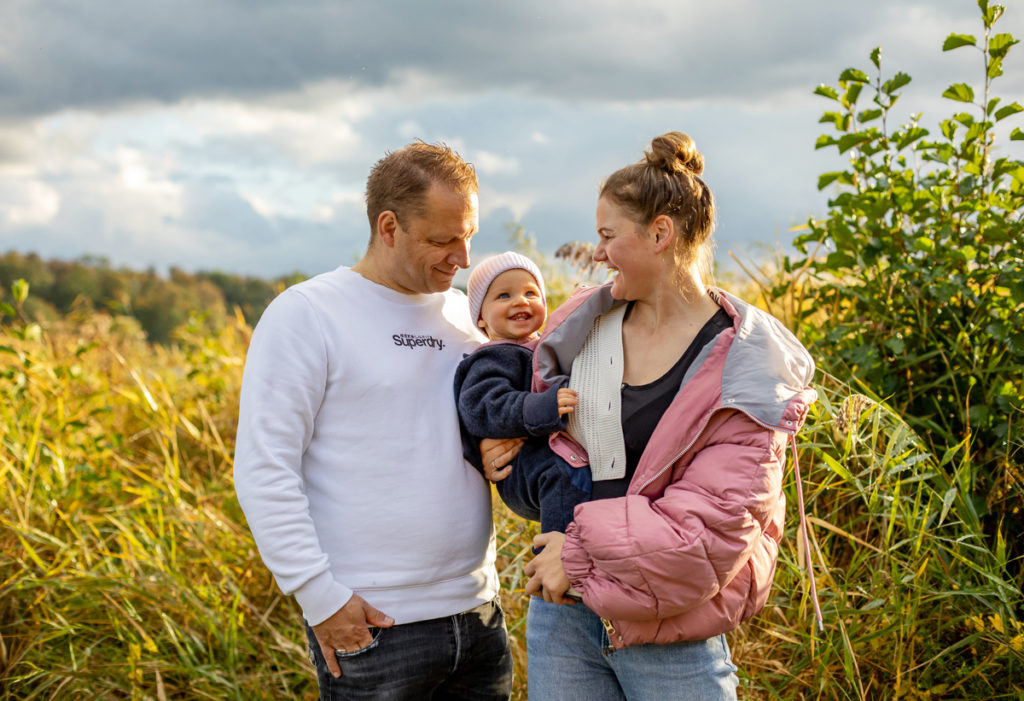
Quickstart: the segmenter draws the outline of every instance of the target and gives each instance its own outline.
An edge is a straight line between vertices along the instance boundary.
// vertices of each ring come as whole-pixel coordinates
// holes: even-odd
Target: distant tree
[[[33,291],[23,305],[23,312],[31,318],[46,319],[65,314],[93,310],[135,317],[151,340],[160,343],[169,342],[175,329],[197,314],[215,326],[237,307],[250,324],[255,324],[269,302],[284,288],[306,278],[299,272],[269,280],[215,271],[190,273],[173,266],[164,277],[153,268],[143,271],[111,267],[109,259],[98,256],[85,256],[73,261],[43,260],[35,253],[24,254],[12,251],[0,256],[0,301],[15,280],[24,279]]]

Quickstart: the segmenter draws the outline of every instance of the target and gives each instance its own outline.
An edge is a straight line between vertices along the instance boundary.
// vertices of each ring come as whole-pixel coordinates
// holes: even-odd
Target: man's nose
[[[470,263],[469,250],[470,252],[470,243],[468,239],[461,239],[454,244],[454,248],[448,257],[448,262],[460,268],[468,268]]]

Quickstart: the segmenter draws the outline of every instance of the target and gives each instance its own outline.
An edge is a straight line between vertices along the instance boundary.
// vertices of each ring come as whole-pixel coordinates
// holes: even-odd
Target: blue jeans
[[[310,654],[317,671],[321,701],[333,701],[367,699],[386,701],[415,700],[508,700],[512,685],[512,658],[502,611],[495,600],[460,614],[385,628],[369,628],[374,642],[360,650],[335,654],[342,672],[340,679],[330,674],[318,643],[310,627],[306,625]]]
[[[527,617],[528,688],[530,701],[560,701],[669,700],[719,701],[737,699],[738,680],[725,637],[719,636],[704,641],[635,645],[616,650],[611,647],[601,618],[581,603],[573,605],[555,605],[532,596]]]

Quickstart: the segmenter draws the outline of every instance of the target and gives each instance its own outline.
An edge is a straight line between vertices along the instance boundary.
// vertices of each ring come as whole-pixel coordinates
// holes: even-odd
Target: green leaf
[[[897,355],[903,354],[905,347],[905,342],[902,338],[894,337],[884,340],[884,345],[893,353]]]
[[[976,40],[974,36],[963,34],[954,34],[949,35],[944,42],[942,48],[943,52],[948,51],[965,46],[976,46]]]
[[[1001,5],[993,5],[990,7],[987,0],[983,3],[979,0],[979,6],[982,10],[983,13],[984,27],[989,28],[1001,17],[1005,10],[1005,6]]]
[[[869,57],[876,69],[880,69],[881,48],[880,46],[874,48],[871,52]]]
[[[823,189],[833,182],[839,179],[843,172],[840,171],[836,172],[830,172],[820,175],[818,181],[818,189],[819,191]]]
[[[859,133],[846,134],[838,140],[839,153],[843,153],[853,147],[871,140],[873,137],[869,134],[858,132]]]
[[[858,122],[863,123],[877,119],[882,116],[883,113],[881,109],[871,109],[860,112],[857,116]]]
[[[1005,33],[1001,33],[993,36],[989,41],[988,49],[991,56],[999,58],[1003,58],[1008,52],[1011,47],[1019,42],[1011,34]]]
[[[1009,137],[1013,141],[1024,141],[1024,132],[1019,128],[1014,128]]]
[[[967,131],[964,138],[964,143],[968,144],[974,141],[984,134],[987,129],[990,125],[986,122],[979,122],[970,126]]]
[[[856,102],[863,88],[863,84],[859,83],[853,83],[848,87],[841,103],[848,107],[852,107]]]
[[[11,285],[12,294],[18,303],[22,303],[27,299],[29,290],[29,283],[24,278],[20,278]]]
[[[862,70],[851,68],[846,68],[841,74],[839,78],[840,83],[841,82],[869,83],[869,78]]]
[[[915,126],[908,130],[899,137],[897,144],[899,150],[904,149],[912,143],[929,134],[928,130]]]
[[[969,103],[973,101],[974,95],[973,89],[969,86],[963,83],[957,83],[949,86],[942,96],[956,101],[965,102]]]
[[[852,481],[853,478],[850,472],[838,461],[826,452],[822,452],[821,456],[828,467],[842,479],[848,481]]]
[[[913,245],[914,249],[920,251],[930,252],[934,251],[935,245],[933,240],[925,236],[920,236],[915,239]]]
[[[995,112],[995,121],[999,121],[1014,114],[1024,111],[1024,108],[1018,102],[1014,102],[1003,107]]]
[[[821,83],[812,93],[834,100],[838,101],[839,97],[838,92],[832,87]]]
[[[837,130],[845,130],[848,125],[848,115],[844,113],[839,112],[825,111],[819,121],[819,123],[832,123]]]
[[[942,501],[943,505],[939,519],[939,523],[942,523],[945,519],[957,495],[958,491],[956,487],[950,487],[945,493]]]
[[[833,145],[837,144],[838,142],[834,137],[827,135],[820,135],[815,144],[815,150],[817,150]]]
[[[902,72],[899,72],[889,80],[885,81],[882,86],[883,92],[890,95],[897,90],[910,83],[912,79],[909,75]]]
[[[15,309],[11,304],[4,302],[0,302],[0,313],[6,316],[15,317],[17,313]]]
[[[1003,75],[1002,66],[1002,57],[997,57],[992,59],[988,66],[987,75],[989,79],[992,79]]]

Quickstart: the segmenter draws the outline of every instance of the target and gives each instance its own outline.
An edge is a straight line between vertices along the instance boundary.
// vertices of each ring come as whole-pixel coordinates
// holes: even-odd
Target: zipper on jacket
[[[615,652],[616,648],[614,641],[616,638],[620,643],[624,642],[622,636],[618,634],[611,621],[602,617],[601,622],[608,638],[608,645],[602,650],[605,655]]]

